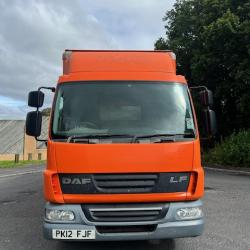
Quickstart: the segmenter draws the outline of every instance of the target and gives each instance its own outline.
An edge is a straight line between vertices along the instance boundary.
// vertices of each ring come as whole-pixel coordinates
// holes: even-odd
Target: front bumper
[[[52,229],[61,229],[65,230],[69,229],[86,230],[96,230],[96,237],[94,241],[99,241],[142,240],[165,239],[173,238],[192,237],[198,236],[202,234],[204,226],[204,220],[203,218],[195,220],[177,220],[175,216],[176,212],[179,208],[189,207],[193,207],[202,206],[201,199],[196,201],[184,202],[170,202],[169,209],[165,217],[159,221],[154,221],[122,222],[92,222],[88,221],[82,210],[81,205],[77,204],[63,204],[65,205],[47,203],[45,208],[52,209],[61,209],[70,210],[74,212],[75,216],[75,222],[55,222],[51,223],[50,221],[45,220],[43,225],[44,237],[47,239],[52,239]],[[154,231],[148,232],[132,232],[106,233],[98,232],[95,226],[140,226],[143,225],[157,225]]]

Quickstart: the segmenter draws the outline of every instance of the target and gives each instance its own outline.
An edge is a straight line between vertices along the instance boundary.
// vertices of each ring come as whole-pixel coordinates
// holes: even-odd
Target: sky
[[[39,0],[0,0],[0,7],[1,11],[0,18],[0,119],[24,119],[29,108],[27,106],[27,95],[29,91],[35,90],[40,86],[55,86],[57,80],[62,71],[62,54],[65,49],[153,49],[155,40],[164,34],[164,24],[162,19],[166,12],[172,8],[175,0],[143,0],[139,1],[133,0],[120,1],[116,0]]]

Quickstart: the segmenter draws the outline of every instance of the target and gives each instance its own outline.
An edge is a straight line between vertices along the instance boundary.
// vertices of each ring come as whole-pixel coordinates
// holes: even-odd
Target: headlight
[[[185,220],[198,219],[203,217],[203,215],[202,208],[200,207],[191,207],[187,208],[182,208],[177,210],[176,212],[176,216],[178,220]]]
[[[46,219],[53,221],[73,221],[75,218],[75,216],[73,212],[68,210],[60,210],[50,209],[46,209],[45,214]]]

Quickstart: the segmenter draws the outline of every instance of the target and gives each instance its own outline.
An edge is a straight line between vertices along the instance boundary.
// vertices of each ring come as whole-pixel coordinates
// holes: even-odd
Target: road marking
[[[27,174],[40,173],[44,171],[42,170],[34,170],[36,171],[32,171],[20,172],[12,174],[0,175],[0,178],[11,177],[15,176],[19,176]]]

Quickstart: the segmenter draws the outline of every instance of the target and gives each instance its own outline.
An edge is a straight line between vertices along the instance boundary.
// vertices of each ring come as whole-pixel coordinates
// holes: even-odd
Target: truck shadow
[[[80,242],[82,243],[76,242],[58,242],[58,248],[56,249],[67,250],[81,249],[88,250],[107,250],[111,249],[116,250],[129,250],[127,249],[136,250],[161,250],[165,249],[172,250],[176,249],[175,246],[175,241],[170,239],[171,240],[163,240],[159,242],[137,241],[132,241],[110,242]]]

